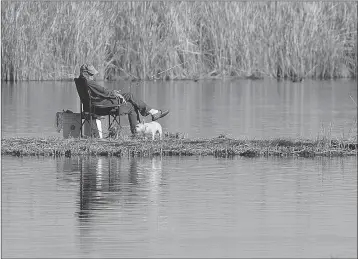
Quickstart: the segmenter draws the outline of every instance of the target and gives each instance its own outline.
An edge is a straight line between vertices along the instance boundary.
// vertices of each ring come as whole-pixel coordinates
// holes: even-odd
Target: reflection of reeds
[[[90,140],[51,138],[46,139],[34,138],[10,138],[2,139],[2,147],[1,151],[2,155],[25,156],[31,155],[42,156],[64,156],[83,155],[106,156],[128,156],[147,157],[155,155],[172,156],[184,156],[199,155],[204,156],[211,155],[217,157],[228,157],[237,155],[250,157],[261,156],[300,156],[304,157],[323,156],[335,156],[356,155],[357,146],[357,142],[338,142],[334,140],[325,138],[313,140],[289,139],[257,140],[240,140],[227,138],[221,134],[218,138],[206,139],[190,139],[182,138],[177,134],[167,134],[163,141],[149,141],[141,139],[109,141],[94,139]]]
[[[317,2],[313,3],[295,2],[286,3],[222,2],[102,2],[98,1],[78,2],[20,2],[2,1],[1,75],[3,80],[45,80],[73,78],[78,72],[78,66],[85,61],[91,62],[100,69],[101,75],[108,79],[131,75],[141,79],[156,78],[190,78],[228,76],[247,76],[251,78],[259,78],[266,75],[300,80],[304,77],[321,78],[346,77],[356,76],[357,16],[355,2],[337,3]]]

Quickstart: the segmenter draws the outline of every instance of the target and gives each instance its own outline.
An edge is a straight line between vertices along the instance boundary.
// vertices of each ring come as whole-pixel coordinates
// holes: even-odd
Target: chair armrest
[[[117,108],[121,106],[123,104],[112,104],[108,105],[98,104],[93,104],[92,102],[91,106],[99,108],[105,108],[103,109],[110,108]],[[88,89],[88,95],[91,101],[93,98],[91,94],[91,91],[92,90]],[[110,97],[102,97],[105,99],[113,99]]]
[[[95,99],[94,98],[91,93],[91,91],[92,90],[88,89],[88,95],[91,100]],[[102,97],[103,99],[107,99],[111,100],[113,97]],[[116,106],[118,106],[117,104]]]
[[[105,105],[97,104],[99,105],[91,104],[94,106],[100,108],[114,108],[119,107],[123,104],[115,104],[109,105]]]

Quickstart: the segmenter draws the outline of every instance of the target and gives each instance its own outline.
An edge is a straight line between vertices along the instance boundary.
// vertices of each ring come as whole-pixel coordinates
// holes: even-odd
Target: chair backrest
[[[74,78],[75,84],[76,84],[76,88],[82,104],[83,104],[83,109],[85,112],[89,112],[90,100],[87,83],[85,78]]]

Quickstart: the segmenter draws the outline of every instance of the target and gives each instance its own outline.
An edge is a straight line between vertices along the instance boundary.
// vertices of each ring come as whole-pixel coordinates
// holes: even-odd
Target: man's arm
[[[127,103],[123,95],[120,94],[120,91],[116,90],[113,90],[113,94],[118,98],[120,99],[120,103],[122,103],[126,104]]]
[[[91,90],[94,93],[98,96],[104,98],[115,98],[114,92],[110,91],[104,87],[99,85],[94,81],[90,80],[88,80],[87,83],[88,86]]]

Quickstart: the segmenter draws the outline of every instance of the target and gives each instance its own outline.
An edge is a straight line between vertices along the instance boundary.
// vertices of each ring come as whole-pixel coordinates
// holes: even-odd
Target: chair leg
[[[85,133],[89,134],[88,133],[87,131],[85,132],[84,130],[86,122],[88,125],[90,121],[88,117],[89,115],[84,112],[82,113],[81,114],[81,127],[80,125],[81,138],[83,138]]]
[[[90,119],[87,117],[90,115],[85,113],[84,116],[82,111],[81,116],[81,124],[80,128],[81,138],[83,138],[84,131],[84,127],[85,123],[90,123]]]
[[[117,135],[119,136],[121,132],[121,131],[120,116],[118,111],[118,122],[116,117],[116,121],[118,125]]]
[[[90,137],[92,140],[92,116],[90,113]]]
[[[112,120],[111,122],[111,115],[108,115],[108,122],[109,120],[108,128],[110,129],[111,128],[114,121]]]
[[[80,118],[81,123],[80,132],[80,138],[83,138],[83,129],[82,131],[83,125],[85,123],[82,123],[83,115],[82,106],[82,102],[80,102],[80,116],[81,120]]]
[[[81,124],[80,129],[80,138],[83,138],[82,127],[83,126],[82,119],[82,114],[81,112],[80,121]]]
[[[108,130],[107,128],[108,132],[109,132],[111,124],[110,121],[110,115],[108,115]]]
[[[117,137],[121,129],[120,121],[120,117],[119,115],[117,120],[117,114],[111,114],[109,115],[108,116],[108,132],[110,132],[115,133],[110,130],[111,129],[116,126],[115,124],[119,125],[118,126],[117,133]]]

